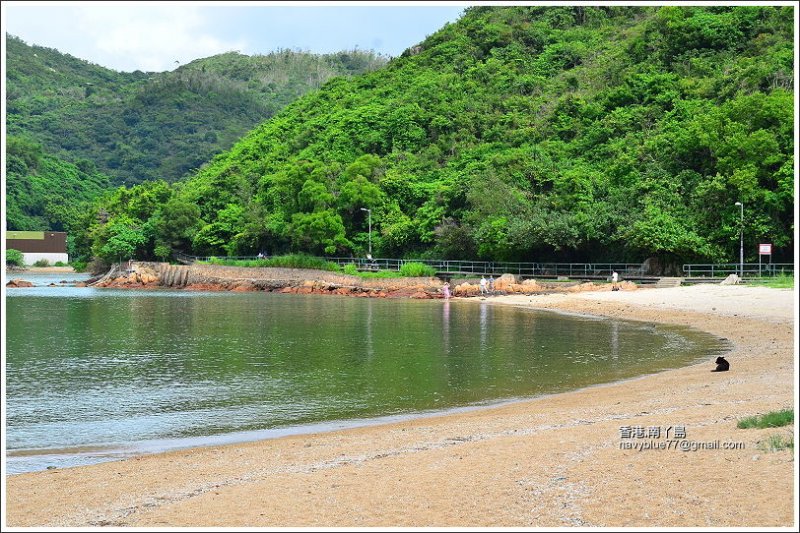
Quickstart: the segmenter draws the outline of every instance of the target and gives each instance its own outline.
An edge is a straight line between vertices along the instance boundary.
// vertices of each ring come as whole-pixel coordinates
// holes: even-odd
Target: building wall
[[[69,261],[68,254],[64,253],[31,252],[27,253],[23,252],[24,261],[27,266],[33,265],[37,260],[46,259],[51,266],[60,261],[66,264]]]
[[[28,232],[6,231],[6,249],[15,249],[25,253],[55,253],[66,254],[67,250],[66,245],[66,233],[49,231],[41,232]]]

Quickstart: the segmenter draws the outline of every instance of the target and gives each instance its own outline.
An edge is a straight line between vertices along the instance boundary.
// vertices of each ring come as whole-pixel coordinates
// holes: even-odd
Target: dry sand
[[[49,273],[74,273],[75,271],[72,266],[49,266],[47,267],[27,267],[20,269],[20,273],[46,274]]]
[[[794,483],[796,464],[793,451],[766,451],[763,441],[770,435],[793,433],[794,428],[737,430],[736,419],[794,405],[794,298],[791,290],[728,286],[697,286],[669,289],[503,297],[486,300],[495,305],[515,305],[693,326],[729,340],[735,345],[727,357],[732,366],[728,373],[711,373],[712,361],[637,379],[480,410],[390,424],[226,446],[191,449],[78,468],[17,475],[7,478],[7,525],[18,526],[608,526],[796,526]],[[622,439],[621,426],[662,427],[685,426],[687,442],[744,442],[744,450],[621,450],[621,442],[668,442],[664,435],[659,439]]]

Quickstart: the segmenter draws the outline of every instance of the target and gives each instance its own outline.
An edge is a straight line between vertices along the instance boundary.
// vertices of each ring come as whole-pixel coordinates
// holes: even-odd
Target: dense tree
[[[172,191],[180,200],[198,205],[201,222],[192,240],[194,252],[239,254],[292,251],[365,254],[368,238],[364,208],[372,209],[373,245],[376,254],[531,261],[638,261],[654,255],[666,261],[730,261],[738,257],[739,201],[746,205],[744,225],[746,259],[755,259],[755,244],[760,241],[776,244],[776,259],[790,259],[794,242],[793,18],[791,8],[756,6],[722,7],[480,7],[469,8],[458,22],[449,24],[381,69],[349,79],[335,78],[294,102],[202,167]]]
[[[75,162],[81,158],[89,160],[118,183],[133,184],[148,180],[163,179],[172,182],[204,163],[215,154],[229,147],[243,134],[307,91],[316,89],[333,77],[354,75],[380,67],[387,60],[371,52],[357,50],[321,55],[283,49],[266,55],[248,56],[233,52],[196,60],[171,72],[153,73],[126,73],[113,71],[40,46],[30,46],[14,36],[7,36],[7,124],[10,133],[31,135],[58,157]]]
[[[8,230],[49,230],[63,231],[96,198],[108,187],[109,177],[100,173],[90,164],[84,162],[74,165],[47,154],[39,144],[28,138],[8,135],[6,147],[6,220]]]

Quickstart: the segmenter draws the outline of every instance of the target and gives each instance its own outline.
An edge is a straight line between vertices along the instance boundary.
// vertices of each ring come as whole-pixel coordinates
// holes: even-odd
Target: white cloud
[[[212,35],[214,21],[202,7],[183,4],[142,4],[86,4],[66,7],[44,6],[27,6],[8,10],[7,31],[21,37],[29,43],[53,47],[70,54],[116,70],[129,71],[137,70],[150,71],[170,70],[194,59],[233,50],[246,50],[247,44],[244,40],[224,41]]]

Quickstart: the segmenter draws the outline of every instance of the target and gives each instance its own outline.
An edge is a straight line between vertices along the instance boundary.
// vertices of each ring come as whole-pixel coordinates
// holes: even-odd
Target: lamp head
[[[744,205],[742,203],[737,201],[735,204],[736,206],[740,206]]]

